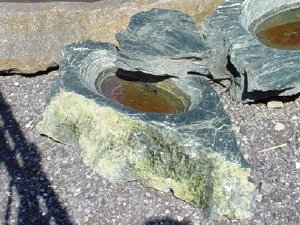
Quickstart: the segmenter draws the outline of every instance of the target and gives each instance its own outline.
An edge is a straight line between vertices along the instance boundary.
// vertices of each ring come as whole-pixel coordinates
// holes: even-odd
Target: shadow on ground
[[[13,115],[9,106],[5,101],[0,91],[0,160],[1,168],[5,168],[10,180],[5,214],[2,224],[5,225],[11,224],[10,222],[12,215],[12,205],[18,205],[17,225],[21,225],[48,224],[53,221],[53,223],[61,225],[72,225],[67,213],[59,201],[58,197],[52,188],[50,183],[40,164],[41,160],[37,147],[32,143],[28,143],[20,129],[19,125]],[[17,200],[11,198],[14,190],[18,196],[18,203],[13,202]]]
[[[191,225],[191,222],[187,221],[180,222],[172,219],[170,218],[165,218],[161,219],[152,219],[142,224],[145,225]]]

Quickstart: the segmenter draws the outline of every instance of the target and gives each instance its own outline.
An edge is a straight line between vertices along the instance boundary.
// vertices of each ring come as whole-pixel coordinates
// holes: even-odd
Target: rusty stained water
[[[186,111],[187,106],[184,103],[184,101],[168,91],[162,88],[158,87],[157,83],[150,83],[138,81],[130,81],[122,79],[116,76],[109,76],[102,81],[100,85],[100,89],[103,95],[121,104],[142,112],[149,112],[170,114],[174,114]],[[179,90],[176,91],[179,92]]]
[[[291,10],[274,16],[259,24],[255,32],[259,40],[264,44],[271,47],[289,50],[300,50],[300,8],[295,10]]]

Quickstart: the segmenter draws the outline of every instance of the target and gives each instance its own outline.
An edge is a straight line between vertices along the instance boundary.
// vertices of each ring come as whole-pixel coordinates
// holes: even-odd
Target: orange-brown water
[[[271,27],[263,30],[257,33],[257,37],[265,44],[271,47],[273,47],[292,50],[296,50],[300,49],[300,21],[296,21],[294,22],[288,23],[281,25]]]
[[[184,112],[186,108],[182,100],[177,97],[171,93],[159,87],[154,83],[148,83],[137,81],[129,81],[121,79],[116,76],[111,76],[104,79],[101,84],[100,89],[104,96],[113,100],[121,104],[142,112],[150,112],[170,114],[174,114]]]

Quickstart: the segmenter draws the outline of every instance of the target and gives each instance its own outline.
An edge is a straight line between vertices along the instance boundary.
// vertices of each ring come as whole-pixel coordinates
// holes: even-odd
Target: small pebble
[[[294,115],[295,116],[292,116],[291,120],[296,121],[298,120],[298,117]]]
[[[258,202],[262,202],[263,196],[262,194],[257,194],[255,198],[256,201]]]
[[[240,127],[238,126],[233,126],[232,129],[237,133],[241,132],[240,131]]]
[[[246,143],[248,142],[248,138],[245,136],[241,139]]]
[[[265,194],[270,194],[272,192],[273,186],[273,185],[264,181],[262,181],[260,187],[260,191],[261,193],[267,195]]]
[[[275,129],[276,131],[280,131],[285,130],[285,125],[281,123],[276,123],[275,125]]]
[[[244,157],[246,160],[249,159],[249,155],[248,154],[244,154]]]
[[[300,163],[298,162],[296,162],[296,169],[300,169]]]
[[[85,223],[86,222],[90,221],[90,215],[88,215],[84,216]]]
[[[298,211],[300,212],[300,202],[297,202],[295,206]]]
[[[182,216],[178,216],[177,219],[179,222],[183,221],[184,218]]]
[[[13,84],[17,87],[20,85],[18,84],[20,83],[16,82]]]
[[[283,102],[279,101],[271,101],[267,103],[267,107],[270,108],[283,108],[284,106]]]
[[[25,125],[26,128],[30,128],[31,126],[32,121],[31,121]]]

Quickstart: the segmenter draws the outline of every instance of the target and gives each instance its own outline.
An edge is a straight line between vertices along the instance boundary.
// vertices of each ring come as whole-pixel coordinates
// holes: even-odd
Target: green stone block
[[[231,120],[224,110],[217,94],[201,76],[184,74],[175,74],[171,76],[160,74],[153,75],[137,71],[122,71],[118,65],[120,50],[111,44],[98,42],[87,41],[68,45],[63,50],[59,76],[53,86],[42,120],[38,125],[39,131],[57,141],[71,146],[80,151],[84,163],[95,170],[99,174],[113,182],[137,181],[146,186],[166,192],[172,190],[176,197],[191,204],[207,213],[211,218],[218,218],[222,216],[238,219],[250,217],[254,207],[254,186],[248,179],[250,172],[249,166],[242,156],[237,146],[234,133],[231,128]],[[135,84],[139,82],[150,88],[145,88],[145,93],[154,91],[157,95],[167,92],[183,101],[184,109],[179,112],[171,113],[146,112],[121,104],[120,98],[126,98],[126,90],[119,87],[111,91],[122,91],[111,98],[105,95],[102,85],[106,77],[113,77],[118,76]],[[159,92],[162,88],[166,92]]]

